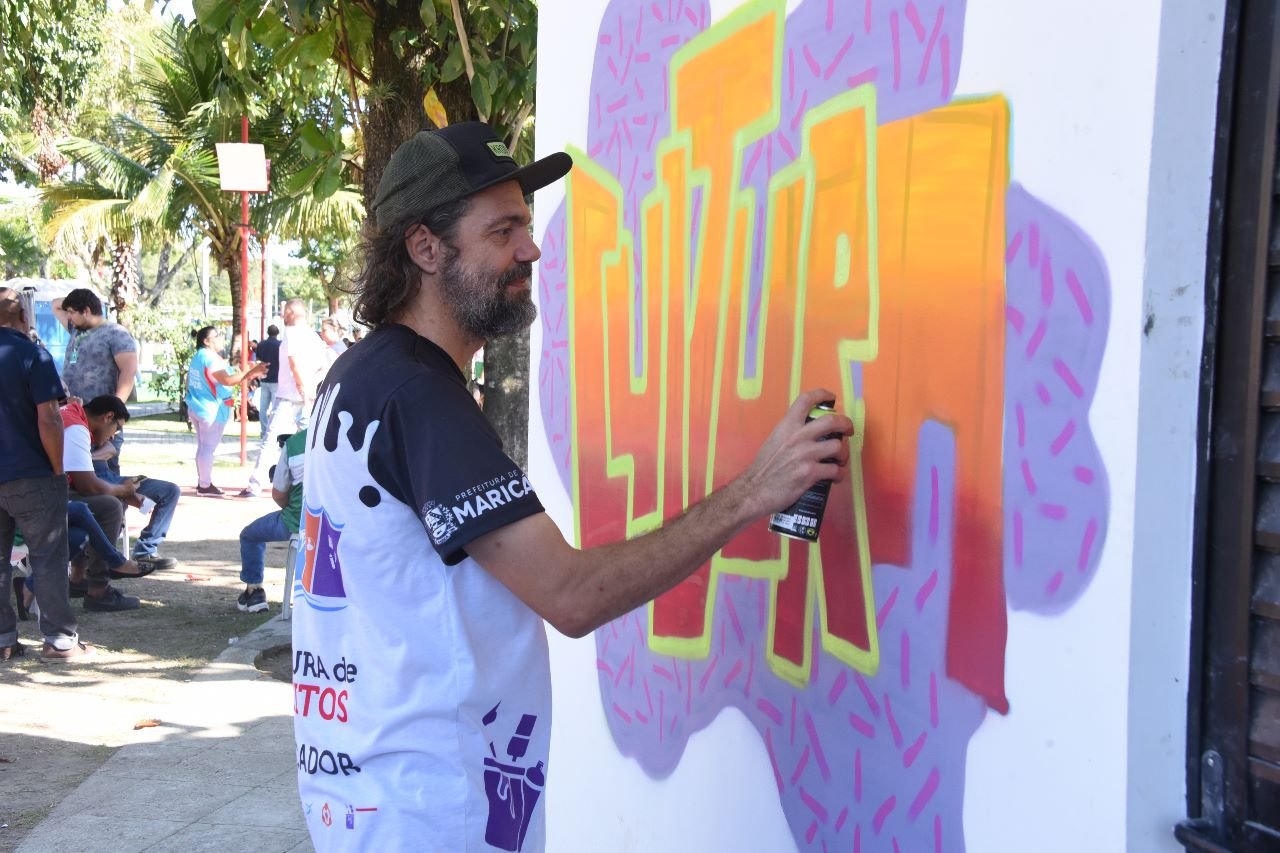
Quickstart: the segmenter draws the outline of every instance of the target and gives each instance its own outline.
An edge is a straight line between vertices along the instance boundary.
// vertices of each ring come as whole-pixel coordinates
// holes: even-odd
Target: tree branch
[[[468,82],[473,81],[475,73],[470,50],[468,36],[463,19],[461,10],[458,0],[450,0],[455,24],[459,40]],[[488,116],[481,112],[477,104],[477,112],[481,121],[488,121]]]
[[[510,151],[514,152],[523,130],[523,126],[532,112],[534,104],[530,101],[525,103],[517,115],[515,120],[511,129],[510,139],[507,146]]]
[[[347,67],[352,103],[352,111],[358,133],[363,139],[363,121],[360,111],[354,69],[353,52],[347,28],[344,5],[340,3],[337,5],[340,27],[348,61],[343,64]]]
[[[168,263],[172,247],[172,243],[165,243],[161,250],[154,284],[152,288],[144,294],[145,303],[150,307],[155,307],[182,266],[194,255],[196,247],[194,244],[188,246],[181,256],[172,264]]]

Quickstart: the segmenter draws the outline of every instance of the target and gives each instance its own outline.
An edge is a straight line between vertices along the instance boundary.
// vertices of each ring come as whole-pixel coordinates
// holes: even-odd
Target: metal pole
[[[259,341],[266,340],[267,296],[268,237],[263,233],[261,243],[261,269],[260,286],[261,308]],[[261,418],[263,413],[259,412]]]
[[[249,214],[249,192],[241,192],[241,274],[240,325],[241,334],[240,345],[240,368],[243,372],[248,365],[247,308],[249,263],[248,258]],[[243,468],[247,461],[247,387],[240,385],[240,463]],[[248,143],[248,116],[242,116],[242,143]]]

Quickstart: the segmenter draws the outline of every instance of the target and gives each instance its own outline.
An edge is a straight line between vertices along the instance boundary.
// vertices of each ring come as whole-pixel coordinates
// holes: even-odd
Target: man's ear
[[[408,255],[421,270],[428,274],[435,274],[439,272],[443,264],[444,256],[444,248],[443,241],[437,236],[424,224],[417,224],[406,233],[405,244]]]

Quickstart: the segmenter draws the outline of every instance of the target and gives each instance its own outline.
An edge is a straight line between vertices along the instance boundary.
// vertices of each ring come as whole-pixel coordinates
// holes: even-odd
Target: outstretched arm
[[[526,604],[564,634],[577,638],[655,598],[682,581],[754,520],[790,505],[801,493],[819,479],[841,480],[848,457],[846,437],[854,431],[852,421],[838,414],[805,423],[806,414],[818,402],[834,399],[835,394],[819,389],[800,395],[774,430],[747,471],[659,529],[632,540],[581,550],[569,545],[545,512],[534,515],[481,537],[467,546],[467,552]],[[837,432],[842,438],[823,438]]]
[[[265,375],[269,369],[269,365],[263,362],[256,362],[247,366],[242,370],[230,372],[225,368],[210,372],[213,379],[223,386],[233,387],[252,379]]]

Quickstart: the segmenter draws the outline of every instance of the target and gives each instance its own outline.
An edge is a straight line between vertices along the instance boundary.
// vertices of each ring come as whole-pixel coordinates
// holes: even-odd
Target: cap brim
[[[573,163],[571,156],[564,152],[556,152],[526,166],[488,182],[476,188],[473,193],[501,183],[513,180],[519,182],[523,195],[529,195],[563,178],[572,169]]]

